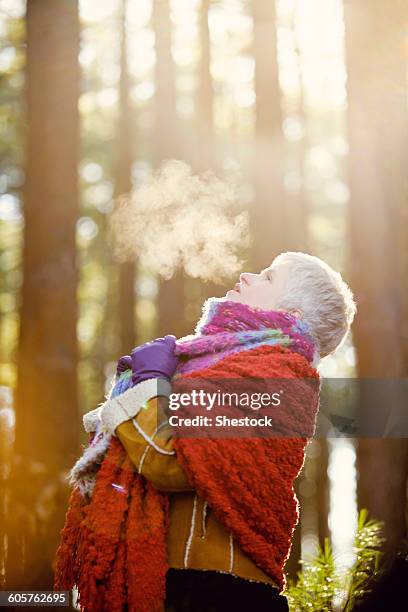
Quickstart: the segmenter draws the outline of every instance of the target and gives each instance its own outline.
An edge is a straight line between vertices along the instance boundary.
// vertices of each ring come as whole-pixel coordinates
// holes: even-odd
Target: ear
[[[302,310],[298,309],[290,309],[288,312],[297,318],[301,319],[303,318],[303,314]]]

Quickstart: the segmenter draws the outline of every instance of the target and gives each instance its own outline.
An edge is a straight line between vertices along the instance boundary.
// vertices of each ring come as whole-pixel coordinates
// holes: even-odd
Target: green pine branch
[[[319,546],[314,557],[310,560],[301,561],[302,567],[295,582],[290,583],[286,594],[291,609],[297,612],[333,612],[338,611],[351,612],[355,604],[366,594],[371,590],[373,582],[378,578],[381,572],[379,565],[381,554],[380,547],[384,541],[382,534],[383,528],[383,523],[375,520],[368,520],[368,511],[364,509],[359,512],[357,529],[354,541],[353,549],[356,559],[353,565],[341,576],[336,570],[332,549],[328,539],[325,539],[323,548]]]

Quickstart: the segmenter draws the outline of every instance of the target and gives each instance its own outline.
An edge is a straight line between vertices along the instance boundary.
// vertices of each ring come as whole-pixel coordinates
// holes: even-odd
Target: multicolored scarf
[[[54,586],[55,590],[70,590],[76,583],[79,593],[79,603],[83,612],[110,611],[160,612],[164,608],[166,565],[166,536],[168,521],[168,495],[157,490],[141,475],[136,472],[118,438],[112,436],[108,441],[106,454],[98,467],[95,486],[90,500],[83,497],[79,486],[74,485],[57,555]],[[218,517],[232,532],[248,555],[283,588],[285,584],[283,565],[289,553],[291,537],[298,515],[298,506],[293,490],[293,481],[303,464],[306,439],[290,440],[197,440],[180,438],[174,442],[178,458],[198,494],[206,499]],[[233,376],[238,363],[240,375],[296,377],[319,380],[318,373],[310,364],[318,359],[316,346],[306,325],[288,313],[264,311],[231,301],[212,299],[206,303],[194,336],[188,336],[177,341],[176,353],[181,357],[174,379],[175,385],[183,378],[194,376]],[[223,480],[244,467],[239,462],[241,457],[252,462],[244,466],[253,481],[259,480],[256,489],[280,501],[273,510],[268,503],[258,504],[249,486],[242,490],[242,482],[230,480],[222,490],[217,482],[221,473]],[[297,418],[307,422],[308,435],[312,435],[317,407],[317,395],[307,382],[294,405]],[[123,392],[131,385],[130,372],[125,372],[116,383],[111,395]],[[242,513],[242,501],[254,511],[248,523]],[[216,464],[208,446],[218,445]],[[280,469],[281,463],[286,466],[284,473]]]
[[[261,346],[277,346],[290,347],[291,351],[301,354],[315,366],[320,359],[316,343],[306,322],[285,311],[267,311],[223,298],[210,298],[203,304],[202,315],[196,326],[194,334],[182,338],[177,341],[175,354],[181,357],[176,372],[176,376],[207,367],[231,354]]]

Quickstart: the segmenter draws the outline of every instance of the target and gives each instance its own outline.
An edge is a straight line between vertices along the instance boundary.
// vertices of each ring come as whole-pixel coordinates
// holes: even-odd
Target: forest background
[[[248,271],[259,272],[282,250],[301,250],[320,256],[343,274],[355,293],[358,310],[352,333],[336,355],[323,361],[320,372],[332,382],[334,402],[347,391],[349,379],[408,379],[408,251],[406,74],[407,70],[407,4],[398,0],[150,0],[137,2],[122,0],[1,0],[0,5],[0,549],[0,588],[51,589],[54,556],[69,494],[65,477],[86,443],[80,416],[104,400],[119,358],[136,345],[166,333],[190,334],[205,297],[224,294],[237,280],[235,276],[218,283],[193,277],[179,266],[169,279],[143,266],[138,257],[124,263],[116,257],[109,238],[109,221],[117,197],[142,186],[167,159],[185,160],[196,174],[210,170],[227,181],[238,176],[237,207],[249,214],[252,242],[239,253]],[[397,434],[374,438],[340,435],[317,438],[309,447],[305,467],[296,485],[302,511],[287,569],[292,577],[299,568],[299,561],[330,533],[338,566],[350,564],[358,508],[367,507],[373,517],[385,520],[386,554],[395,555],[406,535],[407,440]]]

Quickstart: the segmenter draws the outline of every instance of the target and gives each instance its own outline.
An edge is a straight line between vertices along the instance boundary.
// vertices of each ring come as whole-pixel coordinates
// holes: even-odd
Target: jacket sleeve
[[[157,489],[170,492],[193,490],[184,471],[178,461],[173,445],[172,431],[167,421],[164,417],[164,404],[168,402],[167,397],[160,396],[149,399],[134,418],[123,422],[115,430],[115,435],[120,439],[137,471],[147,478]]]

